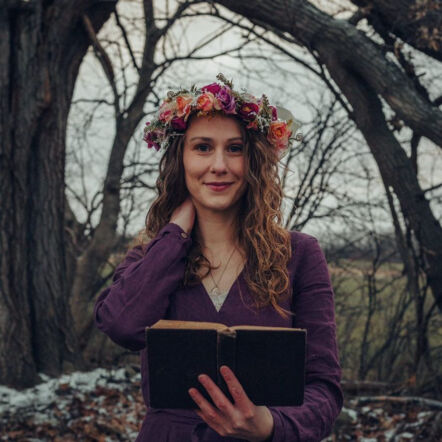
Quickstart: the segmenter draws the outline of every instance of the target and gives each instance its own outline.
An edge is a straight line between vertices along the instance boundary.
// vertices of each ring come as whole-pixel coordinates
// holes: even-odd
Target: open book
[[[227,365],[235,374],[251,401],[256,405],[279,406],[289,406],[302,405],[304,396],[305,367],[306,329],[242,325],[228,327],[222,323],[167,320],[162,319],[146,329],[147,361],[149,385],[149,403],[152,408],[182,408],[193,409],[198,407],[188,393],[188,388],[195,387],[213,405],[213,400],[197,378],[199,374],[205,373],[216,383],[230,401],[234,401],[219,370],[222,365]]]

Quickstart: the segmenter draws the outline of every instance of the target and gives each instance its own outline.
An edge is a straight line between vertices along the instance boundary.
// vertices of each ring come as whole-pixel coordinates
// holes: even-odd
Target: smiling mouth
[[[224,186],[232,184],[233,183],[228,182],[230,183],[225,182],[227,183],[206,183],[206,185],[217,186]]]
[[[226,189],[231,185],[234,183],[219,184],[208,184],[207,182],[206,186],[207,186],[212,190],[217,191],[221,191]]]

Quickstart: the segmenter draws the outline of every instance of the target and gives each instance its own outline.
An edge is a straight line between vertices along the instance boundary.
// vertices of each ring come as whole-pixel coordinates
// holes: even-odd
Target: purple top
[[[274,432],[272,442],[310,442],[319,441],[329,435],[343,404],[343,395],[340,384],[341,370],[338,359],[334,310],[334,295],[325,258],[317,240],[312,236],[295,231],[290,232],[293,252],[288,267],[291,287],[293,291],[293,309],[289,300],[279,302],[281,306],[295,312],[296,316],[283,319],[270,305],[259,312],[251,308],[252,301],[242,271],[231,288],[221,308],[218,312],[202,284],[189,288],[179,288],[185,269],[185,260],[193,240],[176,223],[167,223],[149,244],[144,256],[139,245],[129,251],[125,259],[116,269],[111,286],[105,289],[98,297],[94,311],[96,325],[116,343],[133,351],[141,350],[142,391],[147,410],[137,441],[180,442],[235,442],[244,440],[221,436],[204,422],[193,410],[181,409],[158,409],[149,407],[147,370],[145,364],[145,327],[150,326],[160,319],[219,322],[228,325],[256,325],[307,328],[306,382],[304,402],[300,407],[269,407],[274,419]]]

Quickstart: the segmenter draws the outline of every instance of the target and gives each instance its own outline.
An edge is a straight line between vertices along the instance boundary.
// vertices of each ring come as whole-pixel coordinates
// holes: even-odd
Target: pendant
[[[217,287],[214,287],[211,291],[211,295],[217,297],[221,295],[221,293]]]

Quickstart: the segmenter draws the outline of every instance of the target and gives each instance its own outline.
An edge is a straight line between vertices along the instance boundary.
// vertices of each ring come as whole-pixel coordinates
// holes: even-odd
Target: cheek
[[[184,179],[187,186],[192,179],[193,174],[192,169],[193,169],[192,164],[192,163],[186,153],[184,153],[183,158],[183,159]]]
[[[195,187],[194,182],[194,180],[187,170],[185,173],[185,184],[188,190],[190,191]]]
[[[192,192],[197,190],[198,188],[198,171],[191,167],[190,167],[184,170],[184,180],[188,191]]]
[[[248,183],[246,178],[247,170],[247,164],[245,159],[244,159],[238,170],[238,176],[240,176],[242,181],[241,190],[241,194],[244,194],[246,191],[248,187]]]
[[[244,179],[245,178],[246,170],[246,163],[244,158],[243,158],[234,166],[235,168],[235,172],[237,175],[238,176]]]

